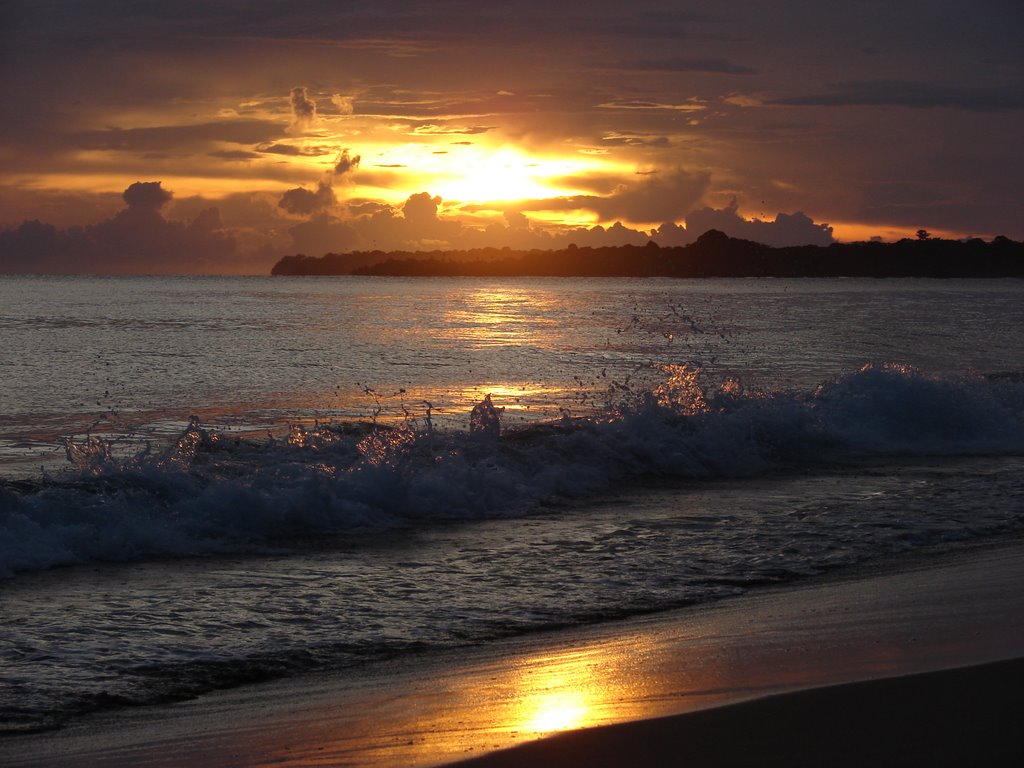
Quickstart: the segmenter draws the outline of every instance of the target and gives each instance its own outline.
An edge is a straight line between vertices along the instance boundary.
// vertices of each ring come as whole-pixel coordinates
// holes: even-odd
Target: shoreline
[[[891,571],[856,567],[791,585],[763,589],[710,604],[602,624],[517,637],[477,647],[436,652],[356,668],[222,691],[184,702],[114,711],[83,717],[62,730],[0,739],[0,762],[10,766],[151,766],[174,765],[240,766],[271,762],[286,766],[308,765],[425,766],[442,764],[536,740],[557,732],[631,723],[701,711],[721,713],[722,707],[790,692],[976,665],[1024,656],[1024,600],[1018,587],[1024,577],[1024,544],[1015,538],[1005,544],[969,546],[893,561]]]

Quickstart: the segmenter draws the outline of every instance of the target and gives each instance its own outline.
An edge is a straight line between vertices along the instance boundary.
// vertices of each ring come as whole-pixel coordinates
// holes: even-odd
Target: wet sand
[[[0,740],[0,763],[9,766],[344,766],[428,766],[491,753],[481,765],[678,765],[722,765],[963,764],[999,764],[1015,755],[1016,716],[1021,710],[1022,664],[985,665],[1024,656],[1024,547],[1018,542],[908,558],[890,571],[863,568],[786,587],[763,589],[721,602],[631,620],[515,638],[493,644],[224,691],[187,702],[112,712],[83,718],[63,730]]]
[[[459,768],[525,768],[529,766],[644,766],[650,768],[685,766],[822,766],[859,768],[863,766],[1024,766],[1024,734],[1020,726],[1020,714],[1024,709],[1024,658],[979,666],[801,691],[682,715],[571,732],[459,763]]]

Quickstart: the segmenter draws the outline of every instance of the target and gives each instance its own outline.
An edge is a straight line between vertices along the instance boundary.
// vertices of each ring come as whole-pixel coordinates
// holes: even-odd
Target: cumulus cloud
[[[732,237],[750,240],[776,247],[803,245],[827,245],[833,242],[833,228],[827,224],[817,224],[802,212],[790,214],[779,213],[773,221],[757,219],[748,220],[739,215],[737,199],[733,199],[724,209],[704,208],[690,212],[686,217],[685,233],[691,242],[709,229],[717,229]],[[666,239],[678,238],[678,232],[666,230]]]
[[[122,196],[129,208],[157,211],[173,198],[172,192],[162,189],[162,182],[136,182],[132,184],[124,191]]]
[[[129,273],[156,274],[229,272],[237,242],[222,228],[218,209],[204,209],[190,222],[167,221],[159,211],[172,197],[171,192],[163,189],[160,182],[135,182],[124,191],[123,198],[128,206],[113,217],[91,226],[75,226],[63,229],[37,221],[26,221],[18,227],[0,232],[0,272],[17,273]]]
[[[299,130],[304,130],[310,127],[316,119],[317,110],[315,101],[309,98],[306,87],[295,87],[291,89],[290,100],[292,119],[292,128]]]
[[[580,227],[551,229],[532,223],[526,214],[514,208],[504,211],[501,219],[483,227],[464,224],[442,211],[443,199],[427,192],[412,193],[400,207],[385,206],[374,202],[358,201],[346,207],[349,217],[341,220],[323,212],[290,229],[295,252],[313,255],[350,250],[407,251],[442,249],[456,250],[487,247],[527,249],[543,249],[564,248],[571,244],[580,246],[643,245],[651,239],[651,233],[616,222],[609,226]]]
[[[352,154],[345,148],[337,157],[333,166],[318,183],[315,191],[300,187],[288,190],[282,195],[277,204],[278,208],[282,209],[293,215],[306,216],[314,216],[334,207],[338,202],[333,186],[336,180],[345,180],[358,169],[361,159],[360,155]]]
[[[301,187],[288,190],[282,196],[278,203],[279,207],[292,214],[299,215],[311,215],[336,204],[337,200],[329,181],[321,181],[314,192]]]
[[[831,243],[831,227],[816,223],[802,213],[779,213],[773,221],[742,218],[735,200],[723,208],[696,208],[683,217],[685,224],[670,221],[650,231],[618,221],[606,226],[558,227],[530,220],[528,212],[512,204],[486,224],[458,219],[459,211],[446,209],[442,198],[427,192],[414,193],[398,207],[364,199],[338,204],[328,176],[314,190],[297,188],[280,197],[250,193],[225,197],[216,207],[198,196],[177,200],[158,182],[136,182],[123,191],[124,209],[95,225],[60,228],[34,220],[0,233],[0,272],[73,273],[222,273],[244,271],[266,274],[274,260],[287,253],[318,255],[328,252],[494,248],[546,249],[576,246],[642,245],[652,239],[661,246],[687,245],[709,229],[775,246]],[[165,219],[164,210],[169,208],[175,220]],[[304,220],[284,219],[286,213]],[[230,229],[221,219],[225,210]]]
[[[289,229],[295,251],[311,255],[357,249],[370,250],[413,250],[457,247],[465,228],[458,221],[438,215],[443,200],[426,192],[411,194],[402,206],[397,208],[375,202],[357,201],[347,207],[348,217],[343,219],[324,211],[319,211],[308,220]]]
[[[402,207],[400,215],[393,209],[380,212],[358,223],[357,228],[379,247],[389,242],[393,248],[410,249],[425,247],[449,247],[456,242],[463,229],[462,225],[456,220],[438,216],[442,198],[425,192],[410,195]]]
[[[519,211],[505,211],[503,215],[509,229],[523,229],[529,227],[529,221],[526,215]]]
[[[295,252],[318,256],[328,252],[342,252],[356,247],[360,242],[360,234],[348,223],[340,220],[324,211],[307,220],[288,229]]]
[[[405,219],[415,225],[432,223],[437,221],[437,211],[443,199],[438,196],[432,196],[427,191],[410,195],[403,207],[403,214]]]

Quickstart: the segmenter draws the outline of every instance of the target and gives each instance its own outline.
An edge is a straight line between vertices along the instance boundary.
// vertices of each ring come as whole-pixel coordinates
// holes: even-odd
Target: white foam
[[[629,393],[628,403],[580,418],[520,428],[496,438],[491,431],[441,433],[404,426],[343,430],[330,425],[294,431],[288,440],[258,444],[227,440],[193,422],[169,449],[117,460],[100,440],[69,444],[69,457],[79,465],[76,475],[31,485],[0,486],[0,575],[98,559],[119,561],[253,549],[300,537],[382,530],[443,519],[471,519],[520,514],[552,500],[574,500],[647,475],[684,479],[743,476],[859,456],[1024,454],[1024,384],[1017,377],[933,376],[902,365],[870,365],[809,392],[747,392],[732,378],[713,388],[702,383],[698,368],[664,365],[665,382],[649,391]]]

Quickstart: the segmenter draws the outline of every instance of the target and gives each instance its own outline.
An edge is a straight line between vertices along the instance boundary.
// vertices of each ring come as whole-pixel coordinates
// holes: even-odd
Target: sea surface
[[[1024,522],[1024,281],[804,280],[0,277],[0,734],[55,728],[93,710],[179,700],[218,688],[492,641],[509,635],[666,610],[920,552],[1021,535]]]

